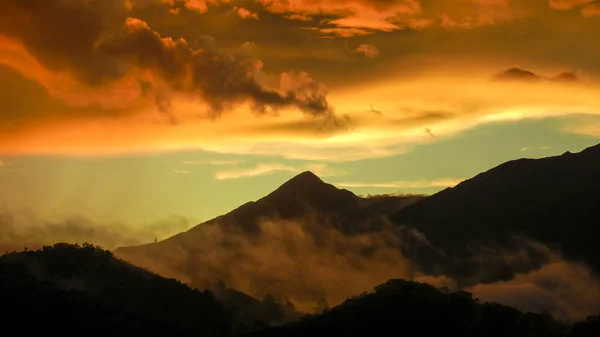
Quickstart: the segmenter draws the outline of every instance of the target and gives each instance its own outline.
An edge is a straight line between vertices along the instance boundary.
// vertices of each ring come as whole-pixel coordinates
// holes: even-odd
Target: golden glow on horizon
[[[7,154],[22,154],[103,155],[196,149],[235,153],[281,154],[282,146],[289,158],[347,160],[384,156],[396,153],[404,146],[432,141],[437,137],[445,137],[485,123],[557,116],[573,113],[596,115],[600,112],[600,104],[597,99],[600,89],[580,83],[567,84],[551,83],[493,83],[486,79],[465,80],[457,77],[445,79],[440,85],[434,78],[414,79],[407,83],[395,83],[388,80],[372,85],[370,89],[356,89],[331,95],[330,100],[341,123],[337,128],[320,119],[307,119],[304,114],[290,110],[281,112],[276,116],[268,115],[258,116],[247,107],[241,106],[214,119],[198,116],[199,103],[177,95],[173,102],[174,115],[180,122],[174,125],[165,122],[151,104],[135,115],[121,117],[52,122],[18,132],[1,136],[3,140],[0,152]],[[334,154],[339,149],[348,150],[349,154]],[[370,102],[378,102],[375,106],[369,107]]]

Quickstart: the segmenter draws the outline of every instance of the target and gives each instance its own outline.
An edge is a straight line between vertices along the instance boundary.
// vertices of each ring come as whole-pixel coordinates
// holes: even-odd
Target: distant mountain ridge
[[[391,217],[395,223],[412,227],[424,234],[432,244],[453,256],[462,257],[469,254],[470,243],[510,246],[515,235],[541,242],[563,253],[569,258],[586,262],[595,272],[600,272],[600,247],[597,243],[600,238],[600,155],[600,144],[574,154],[567,151],[564,155],[538,159],[520,159],[505,163],[463,182],[452,188],[448,188],[402,210]]]

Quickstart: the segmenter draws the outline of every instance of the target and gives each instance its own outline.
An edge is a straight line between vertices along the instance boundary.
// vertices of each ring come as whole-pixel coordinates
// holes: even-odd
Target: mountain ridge
[[[596,271],[600,271],[600,251],[588,238],[600,238],[600,215],[595,209],[600,200],[600,156],[600,144],[575,153],[568,152],[562,155],[536,159],[517,159],[499,165],[457,185],[439,192],[394,214],[391,218],[395,223],[412,227],[421,232],[435,245],[442,248],[449,254],[460,256],[468,254],[466,242],[500,242],[508,245],[512,236],[523,236],[543,243],[566,254],[570,258],[584,261]]]

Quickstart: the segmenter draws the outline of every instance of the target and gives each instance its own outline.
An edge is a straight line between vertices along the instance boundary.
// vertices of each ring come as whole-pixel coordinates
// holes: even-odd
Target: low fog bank
[[[348,297],[360,293],[394,277],[416,278],[416,270],[411,262],[404,258],[397,248],[400,244],[399,238],[387,229],[367,234],[345,235],[333,228],[308,220],[302,222],[282,220],[267,220],[259,222],[259,231],[250,234],[241,228],[224,227],[217,224],[203,225],[170,240],[142,247],[143,253],[138,249],[120,249],[115,252],[117,256],[166,276],[180,279],[194,286],[205,287],[222,281],[228,286],[261,299],[268,294],[283,302],[286,297],[302,312],[314,312],[325,301],[331,305],[339,304]]]
[[[493,301],[514,306],[525,311],[548,312],[557,318],[570,321],[584,319],[587,315],[600,313],[600,280],[583,264],[567,261],[544,245],[516,237],[511,249],[474,245],[472,256],[461,258],[446,256],[444,252],[431,246],[423,235],[413,230],[388,224],[377,230],[366,233],[352,234],[340,232],[317,215],[312,215],[300,220],[263,219],[259,224],[259,230],[249,233],[241,227],[222,226],[217,222],[196,227],[185,233],[159,243],[115,250],[117,256],[167,277],[177,278],[195,287],[214,289],[216,284],[222,284],[258,298],[273,297],[276,301],[306,313],[320,312],[326,307],[339,304],[349,297],[362,293],[390,279],[399,278],[414,280],[453,290],[467,290],[483,301]]]
[[[23,212],[11,212],[0,209],[0,253],[16,250],[20,252],[23,248],[36,249],[46,245],[51,245],[57,242],[78,243],[88,242],[109,249],[114,249],[120,246],[129,245],[138,245],[153,242],[156,238],[163,239],[190,228],[194,224],[189,219],[175,215],[171,215],[161,220],[145,224],[133,225],[120,222],[102,223],[91,220],[84,217],[71,217],[66,219],[53,221],[45,220],[34,214]]]

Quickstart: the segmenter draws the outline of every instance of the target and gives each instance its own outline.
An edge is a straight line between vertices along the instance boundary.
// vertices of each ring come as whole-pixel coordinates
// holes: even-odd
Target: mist
[[[422,268],[424,264],[415,254],[409,258],[403,253],[410,245],[414,246],[415,232],[408,236],[406,230],[388,223],[380,229],[356,234],[348,234],[334,228],[315,214],[300,220],[263,219],[259,223],[257,231],[249,232],[240,227],[221,225],[218,221],[201,225],[165,241],[136,248],[123,248],[114,252],[117,256],[167,277],[176,278],[194,287],[209,288],[222,281],[229,287],[258,298],[270,295],[281,303],[291,302],[297,310],[306,313],[319,312],[325,306],[336,306],[348,298],[370,290],[389,279],[400,278],[418,281],[453,290],[467,290],[482,301],[511,305],[525,311],[548,312],[557,318],[567,321],[579,320],[600,311],[600,280],[584,265],[563,259],[558,253],[541,244],[523,239],[517,249],[481,248],[476,256],[462,262],[447,256],[440,263],[455,260],[451,265],[463,267],[442,269]],[[466,274],[464,266],[470,266],[471,272]],[[421,233],[422,242],[429,243]]]
[[[57,242],[74,243],[81,243],[86,242],[101,246],[106,249],[114,249],[120,246],[129,245],[138,245],[152,242],[156,239],[161,240],[188,229],[192,226],[194,221],[177,215],[170,215],[160,220],[143,224],[130,224],[122,222],[98,222],[82,216],[73,216],[55,220],[48,220],[34,213],[9,211],[0,209],[0,253],[27,248],[36,249],[46,245],[51,245]]]

